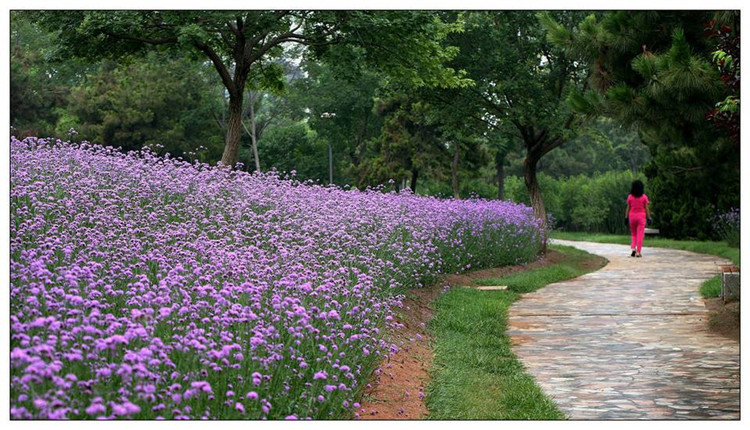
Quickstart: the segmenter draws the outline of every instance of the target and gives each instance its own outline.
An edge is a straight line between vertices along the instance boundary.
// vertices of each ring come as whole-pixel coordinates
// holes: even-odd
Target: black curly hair
[[[641,197],[644,193],[644,186],[643,182],[639,180],[636,180],[632,182],[632,184],[630,194],[634,196],[635,197]]]

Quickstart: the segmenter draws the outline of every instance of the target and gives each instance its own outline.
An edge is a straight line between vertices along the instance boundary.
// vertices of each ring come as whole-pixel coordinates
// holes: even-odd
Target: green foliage
[[[11,11],[11,26],[10,30],[12,51],[19,52],[32,57],[37,61],[38,72],[46,77],[49,83],[61,87],[70,87],[81,83],[85,78],[86,73],[95,70],[98,66],[97,62],[79,60],[65,55],[63,48],[58,43],[59,33],[48,31],[34,19],[35,13],[27,11]]]
[[[315,12],[316,17],[324,21],[336,22],[338,27],[339,43],[329,47],[311,46],[313,52],[323,56],[329,64],[336,68],[337,74],[347,77],[354,77],[375,68],[383,72],[390,78],[412,88],[429,87],[449,88],[470,86],[473,82],[465,77],[463,71],[445,65],[458,54],[458,49],[442,42],[452,34],[460,34],[463,30],[463,23],[459,21],[445,22],[439,14],[431,11],[357,11]]]
[[[517,420],[542,419],[564,419],[563,415],[545,395],[530,375],[525,373],[522,365],[512,351],[509,338],[506,333],[508,307],[521,296],[513,291],[480,291],[470,288],[453,288],[437,300],[433,319],[430,324],[435,340],[435,355],[431,382],[426,391],[426,404],[431,419],[513,419]],[[509,278],[485,279],[477,283],[486,285],[497,282],[514,286],[514,291],[533,291],[549,283],[556,282],[581,275],[593,269],[583,267],[590,261],[604,262],[601,258],[569,247],[552,246],[551,248],[564,254],[564,260],[552,266],[532,270]]]
[[[214,122],[215,111],[220,108],[215,83],[203,73],[204,66],[184,60],[184,52],[176,51],[172,54],[152,53],[137,61],[129,57],[122,57],[120,61],[86,62],[69,57],[60,41],[60,34],[63,30],[47,31],[32,18],[40,16],[35,12],[22,11],[13,13],[12,28],[14,47],[11,63],[11,120],[17,135],[57,136],[64,139],[87,140],[97,143],[122,147],[126,150],[140,149],[143,145],[152,145],[162,153],[210,161],[215,160],[223,144],[221,132]]]
[[[547,131],[551,137],[563,134],[570,113],[562,98],[568,91],[569,87],[578,84],[577,68],[581,68],[568,59],[564,53],[554,48],[546,39],[544,29],[533,11],[513,11],[493,12],[471,11],[464,14],[463,19],[466,23],[466,31],[448,38],[462,51],[452,63],[456,67],[467,71],[467,76],[475,82],[475,86],[456,93],[450,102],[457,105],[464,104],[479,110],[472,116],[485,119],[492,128],[498,129],[508,138],[518,141],[524,139],[520,125]]]
[[[739,164],[733,146],[718,142],[712,146],[708,144],[692,147],[681,147],[671,148],[663,146],[656,148],[657,152],[653,160],[645,169],[652,195],[659,196],[654,202],[652,208],[655,222],[664,236],[675,238],[695,238],[701,240],[717,238],[711,221],[718,214],[728,212],[731,208],[739,206],[740,186],[738,171]]]
[[[568,97],[569,106],[586,115],[607,115],[622,124],[636,127],[641,141],[648,145],[653,159],[644,171],[649,180],[652,195],[657,196],[652,207],[656,224],[666,237],[711,238],[710,217],[739,205],[739,147],[705,119],[718,102],[726,99],[728,92],[712,59],[715,46],[706,36],[705,24],[711,21],[711,13],[702,11],[617,11],[604,14],[600,20],[587,19],[568,37],[561,37],[554,21],[548,20],[546,24],[552,40],[570,54],[590,64],[590,84],[595,92],[572,94]]]
[[[27,136],[48,136],[53,134],[55,125],[59,117],[59,110],[65,106],[71,84],[76,82],[75,74],[71,69],[87,70],[82,64],[70,61],[64,63],[51,61],[55,53],[54,35],[48,34],[33,23],[25,19],[23,15],[17,11],[11,11],[10,99],[10,124],[14,129],[13,134],[21,138]]]
[[[296,172],[296,178],[303,181],[327,178],[328,170],[328,156],[326,143],[317,137],[316,133],[310,129],[306,123],[300,122],[293,122],[275,127],[269,129],[258,142],[258,149],[262,170],[276,169],[281,172]],[[251,166],[251,152],[247,150],[241,153],[240,160],[247,166]]]
[[[601,118],[579,132],[579,136],[564,144],[544,157],[538,164],[538,170],[556,178],[580,175],[591,175],[611,171],[620,171],[628,169],[636,173],[650,160],[648,149],[640,140],[635,132],[618,126],[611,120]],[[523,161],[522,154],[515,154],[509,157],[510,163],[509,174],[523,175]]]
[[[525,167],[536,217],[546,221],[545,204],[536,187],[536,164],[548,153],[574,137],[579,130],[577,118],[564,101],[571,90],[582,85],[585,77],[585,64],[572,60],[566,53],[549,42],[542,22],[546,18],[531,11],[469,11],[462,15],[466,28],[465,32],[449,38],[460,49],[460,53],[451,64],[456,68],[464,69],[475,84],[472,88],[451,90],[444,100],[450,105],[464,106],[463,121],[483,121],[487,127],[524,150]],[[561,27],[569,29],[574,21],[584,16],[576,12],[553,12]],[[498,171],[502,170],[502,163],[496,163]]]
[[[721,292],[721,275],[718,275],[706,281],[701,285],[700,290],[701,296],[705,298],[711,298],[720,296]]]
[[[349,76],[341,74],[337,67],[308,59],[302,63],[307,76],[290,85],[288,95],[301,110],[308,109],[308,113],[304,114],[311,129],[315,131],[319,138],[331,144],[334,157],[334,182],[340,185],[357,183],[358,170],[365,157],[368,141],[380,133],[383,119],[375,110],[375,102],[377,93],[381,87],[383,76],[375,70],[361,70],[355,75]],[[327,178],[327,171],[320,179]]]
[[[126,151],[139,149],[146,145],[160,148],[159,153],[169,152],[172,156],[182,156],[195,151],[200,147],[207,147],[199,153],[204,161],[212,161],[217,157],[223,145],[220,129],[215,125],[212,114],[216,106],[210,95],[213,89],[211,82],[196,71],[196,65],[180,59],[152,53],[139,62],[119,65],[111,62],[104,62],[98,72],[89,76],[86,84],[71,89],[69,104],[56,131],[58,135],[64,135],[70,127],[77,130],[79,139],[122,148]]]
[[[461,23],[445,24],[436,13],[429,11],[185,11],[176,10],[158,11],[130,10],[126,11],[37,11],[27,13],[30,18],[38,21],[44,28],[58,33],[58,40],[64,54],[91,59],[109,58],[116,59],[129,55],[141,55],[154,49],[188,53],[190,58],[209,60],[229,93],[229,119],[226,129],[226,144],[221,160],[223,164],[233,166],[238,161],[242,131],[241,121],[245,89],[267,89],[278,92],[283,88],[283,73],[274,61],[284,56],[289,45],[309,45],[308,56],[319,58],[326,57],[331,64],[345,64],[352,69],[350,76],[356,76],[365,68],[375,68],[384,72],[392,79],[411,87],[461,87],[472,83],[459,72],[443,64],[456,55],[456,49],[442,44],[448,34],[462,30]]]
[[[637,178],[630,171],[622,172],[611,171],[591,176],[580,175],[556,179],[544,173],[539,174],[540,188],[549,213],[553,216],[555,228],[570,231],[618,233],[627,233],[627,228],[623,222],[626,205],[626,200],[632,181]],[[506,180],[505,196],[514,201],[528,203],[529,197],[522,178],[509,176]],[[647,188],[647,193],[653,201],[656,197]]]
[[[39,69],[39,59],[16,48],[11,55],[10,65],[12,78],[10,84],[10,123],[15,129],[13,134],[21,138],[28,136],[50,135],[58,118],[54,109],[63,102],[56,96],[55,87],[48,82],[48,78]],[[61,92],[66,92],[66,88],[60,88]]]
[[[487,162],[487,155],[482,146],[482,140],[468,130],[452,121],[452,117],[428,101],[404,89],[393,89],[377,101],[376,109],[383,122],[379,137],[368,141],[367,149],[358,173],[358,187],[370,186],[384,183],[391,179],[398,181],[404,178],[412,182],[412,178],[427,175],[433,178],[446,179],[450,177],[451,164],[454,152],[458,149],[465,176],[470,176],[471,171]],[[453,195],[452,191],[445,195]]]

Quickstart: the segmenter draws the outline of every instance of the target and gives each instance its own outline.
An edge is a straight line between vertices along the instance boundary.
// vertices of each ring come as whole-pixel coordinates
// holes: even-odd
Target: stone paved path
[[[561,244],[573,246],[607,258],[611,262],[601,270],[564,282],[556,283],[524,296],[512,306],[509,312],[509,332],[514,351],[547,394],[571,420],[696,419],[739,419],[740,398],[739,363],[739,342],[707,332],[708,313],[697,290],[704,280],[718,273],[717,263],[729,263],[713,256],[666,249],[644,248],[642,259],[631,258],[628,246],[582,242],[554,241]]]

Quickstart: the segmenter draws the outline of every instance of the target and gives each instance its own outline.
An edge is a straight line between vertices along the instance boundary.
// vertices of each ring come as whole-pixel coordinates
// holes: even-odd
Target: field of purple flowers
[[[363,192],[283,180],[272,174],[250,174],[160,157],[146,151],[124,155],[111,148],[32,138],[21,141],[11,138],[11,243],[10,247],[11,413],[12,419],[304,419],[349,418],[356,412],[358,391],[385,356],[399,347],[386,333],[398,329],[391,312],[405,290],[437,281],[442,275],[471,268],[505,265],[534,259],[540,248],[541,236],[529,207],[505,202],[444,200],[374,190]]]

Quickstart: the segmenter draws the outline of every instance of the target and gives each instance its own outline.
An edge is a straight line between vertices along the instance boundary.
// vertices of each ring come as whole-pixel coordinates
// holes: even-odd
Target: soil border
[[[404,326],[390,334],[401,349],[383,361],[371,376],[363,392],[359,407],[355,412],[355,418],[367,420],[416,420],[426,418],[428,411],[424,402],[424,390],[429,382],[433,356],[432,339],[427,326],[434,315],[434,302],[448,285],[450,288],[465,287],[476,287],[475,281],[481,279],[507,276],[520,272],[553,265],[558,263],[564,259],[564,254],[549,248],[546,255],[531,263],[470,271],[465,273],[449,275],[438,282],[427,287],[410,290],[401,307],[395,310],[396,321]]]
[[[740,304],[739,300],[725,303],[722,298],[709,298],[704,300],[704,304],[709,312],[707,322],[708,330],[713,333],[732,339],[738,342],[740,341],[740,325],[741,327]]]

